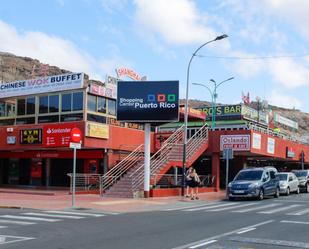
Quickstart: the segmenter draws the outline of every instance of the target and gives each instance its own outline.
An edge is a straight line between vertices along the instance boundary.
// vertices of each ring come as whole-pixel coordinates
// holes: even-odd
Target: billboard
[[[221,135],[220,138],[220,151],[222,151],[225,149],[230,148],[234,150],[232,151],[249,151],[250,149],[250,135]]]
[[[69,74],[58,75],[52,76],[43,77],[32,79],[15,81],[15,82],[2,83],[0,86],[0,98],[4,98],[22,96],[43,93],[53,92],[74,89],[78,89],[83,87],[84,73],[71,73]]]
[[[242,111],[242,106],[240,105],[219,105],[221,106],[216,106],[215,111],[216,120],[230,120],[241,119]],[[212,107],[202,107],[200,108],[196,108],[206,113],[206,120],[208,121],[212,119]]]
[[[164,122],[179,121],[179,81],[118,81],[117,94],[117,121],[140,122]]]
[[[282,116],[277,113],[275,113],[274,116],[274,122],[276,122],[283,125],[287,126],[291,128],[293,128],[297,130],[298,128],[298,123],[292,120]]]

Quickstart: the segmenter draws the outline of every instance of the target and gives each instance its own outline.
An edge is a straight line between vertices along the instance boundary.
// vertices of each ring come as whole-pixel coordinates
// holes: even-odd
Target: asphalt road
[[[15,248],[32,249],[172,249],[196,248],[233,249],[264,248],[268,249],[285,248],[309,248],[309,194],[301,194],[275,199],[271,198],[261,201],[225,201],[213,203],[199,202],[188,202],[186,206],[162,207],[162,211],[124,214],[106,214],[95,212],[91,210],[68,210],[58,213],[39,210],[24,210],[0,209],[0,248],[11,249]]]

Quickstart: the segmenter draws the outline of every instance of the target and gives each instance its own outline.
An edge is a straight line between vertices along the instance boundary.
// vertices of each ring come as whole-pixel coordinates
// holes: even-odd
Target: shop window
[[[48,113],[48,96],[41,96],[39,99],[39,111],[40,115],[42,113]]]
[[[38,123],[55,123],[59,122],[59,115],[49,115],[47,116],[39,116],[38,119]]]
[[[25,104],[26,103],[25,99],[18,99],[17,102],[17,115],[25,115],[26,111]]]
[[[14,125],[15,121],[15,119],[7,119],[5,120],[0,120],[0,126],[5,126]]]
[[[87,114],[87,120],[90,121],[100,123],[104,123],[104,125],[107,121],[106,122],[106,117],[104,116],[97,115],[91,114]]]
[[[48,106],[49,110],[49,113],[52,113],[59,112],[59,95],[51,95],[47,98],[49,98],[49,102]]]
[[[6,103],[6,116],[10,117],[15,116],[15,103]]]
[[[16,119],[16,123],[17,125],[26,124],[34,124],[35,122],[35,118],[33,117],[29,117],[31,118],[18,118]]]
[[[35,97],[29,97],[31,98],[27,98],[26,103],[26,114],[28,115],[35,114]]]
[[[108,114],[111,115],[116,116],[116,101],[114,100],[108,99]]]
[[[97,97],[98,104],[97,111],[101,113],[106,113],[106,99],[102,97]]]
[[[74,92],[73,95],[73,111],[83,110],[83,92]]]
[[[61,122],[67,122],[78,121],[82,121],[83,119],[83,113],[76,113],[74,114],[69,114],[61,115]]]
[[[0,102],[0,117],[4,117],[5,115],[5,102]]]
[[[72,98],[72,94],[71,93],[69,94],[62,94],[62,112],[72,111],[71,110],[71,106],[72,100],[71,102]]]
[[[88,111],[96,112],[96,106],[97,108],[96,102],[96,98],[97,100],[96,96],[92,95],[88,95],[87,106]]]

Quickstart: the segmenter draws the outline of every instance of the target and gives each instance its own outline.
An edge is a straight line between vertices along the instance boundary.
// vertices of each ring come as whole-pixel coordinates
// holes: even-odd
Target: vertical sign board
[[[170,122],[179,120],[179,81],[118,81],[117,94],[117,121],[138,122],[148,123],[159,122]]]
[[[253,149],[257,149],[260,150],[261,148],[261,134],[255,133],[253,133],[252,138],[252,147]]]
[[[276,153],[275,152],[275,139],[273,138],[268,137],[267,144],[267,153],[272,154]]]

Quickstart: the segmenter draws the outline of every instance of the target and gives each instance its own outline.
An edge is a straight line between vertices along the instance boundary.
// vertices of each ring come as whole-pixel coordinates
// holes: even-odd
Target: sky
[[[180,80],[180,97],[185,98],[187,79],[187,70],[190,59],[196,49],[220,35],[227,34],[227,38],[209,43],[199,50],[192,60],[190,68],[189,89],[189,98],[211,102],[211,95],[205,87],[191,84],[194,83],[204,84],[213,91],[215,86],[211,79],[219,83],[231,77],[235,79],[223,83],[217,90],[217,102],[228,104],[240,103],[242,94],[249,92],[251,100],[255,101],[257,97],[273,105],[290,108],[295,108],[309,113],[309,0],[131,0],[13,0],[0,2],[0,51],[12,53],[19,56],[26,56],[37,59],[44,63],[76,72],[85,72],[92,79],[105,80],[106,75],[116,76],[115,69],[121,67],[131,68],[141,76],[147,76],[147,80]]]

